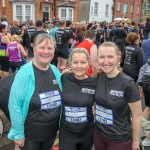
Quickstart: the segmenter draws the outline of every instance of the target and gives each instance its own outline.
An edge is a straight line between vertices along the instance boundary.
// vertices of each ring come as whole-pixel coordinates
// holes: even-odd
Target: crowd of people
[[[96,150],[140,150],[140,136],[147,136],[142,142],[144,146],[150,146],[150,132],[146,132],[150,130],[150,58],[150,41],[149,37],[150,31],[150,18],[146,18],[146,23],[137,23],[133,21],[131,23],[121,22],[101,23],[97,22],[87,23],[83,21],[73,23],[69,20],[65,20],[56,21],[51,23],[47,22],[43,24],[42,19],[35,22],[32,20],[20,27],[20,21],[15,19],[11,28],[6,20],[0,23],[0,54],[1,78],[0,82],[1,88],[0,92],[2,96],[0,100],[4,97],[8,102],[9,116],[12,125],[7,137],[15,142],[15,150],[50,150],[54,143],[58,130],[59,132],[59,150],[91,150],[93,143]],[[144,96],[146,108],[142,114],[141,96]],[[11,78],[10,72],[14,73],[13,80],[10,80],[11,84],[6,85],[2,85]],[[5,93],[8,88],[10,93]]]

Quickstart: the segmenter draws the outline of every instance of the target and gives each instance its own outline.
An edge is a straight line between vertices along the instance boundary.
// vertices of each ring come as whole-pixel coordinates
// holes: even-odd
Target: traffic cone
[[[59,150],[59,147],[53,146],[51,150]]]

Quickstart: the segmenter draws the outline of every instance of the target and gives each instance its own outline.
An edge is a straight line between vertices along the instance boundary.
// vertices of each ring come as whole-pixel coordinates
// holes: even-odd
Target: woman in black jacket
[[[123,68],[123,72],[125,73],[134,79],[135,83],[137,81],[138,77],[139,71],[143,64],[143,54],[142,49],[138,46],[139,42],[139,36],[135,33],[132,32],[128,34],[126,40],[128,44],[129,42],[129,45],[125,47],[125,51],[124,49],[122,56],[122,60],[121,67]]]

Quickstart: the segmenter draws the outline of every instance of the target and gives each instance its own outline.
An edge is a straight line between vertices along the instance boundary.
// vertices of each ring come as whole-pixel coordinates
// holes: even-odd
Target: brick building
[[[42,21],[44,17],[49,18],[47,19],[52,18],[55,16],[57,20],[58,17],[60,20],[65,19],[69,19],[73,21],[78,21],[79,11],[79,0],[1,0],[0,3],[0,18],[1,18],[5,15],[10,23],[12,23],[14,19],[19,19],[21,22],[24,21],[31,19],[36,20],[41,19]]]
[[[113,19],[118,17],[127,18],[131,19],[135,21],[140,21],[142,13],[142,0],[114,0],[114,6],[112,7],[113,13]]]

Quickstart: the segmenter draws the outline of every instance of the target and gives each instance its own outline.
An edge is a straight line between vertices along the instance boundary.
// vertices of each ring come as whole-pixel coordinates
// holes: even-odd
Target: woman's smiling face
[[[49,64],[52,60],[54,56],[54,44],[50,42],[52,41],[47,40],[44,40],[44,41],[36,45],[36,47],[34,49],[34,59],[36,59],[36,62],[40,65],[45,65]]]
[[[98,63],[101,69],[104,73],[106,73],[107,76],[113,76],[114,72],[115,74],[116,68],[118,71],[117,67],[117,63],[118,65],[119,58],[116,51],[114,47],[100,47],[98,51]]]
[[[87,76],[86,74],[89,68],[89,62],[86,54],[82,53],[74,53],[72,57],[71,64],[72,71],[77,79],[82,80],[86,78]]]

